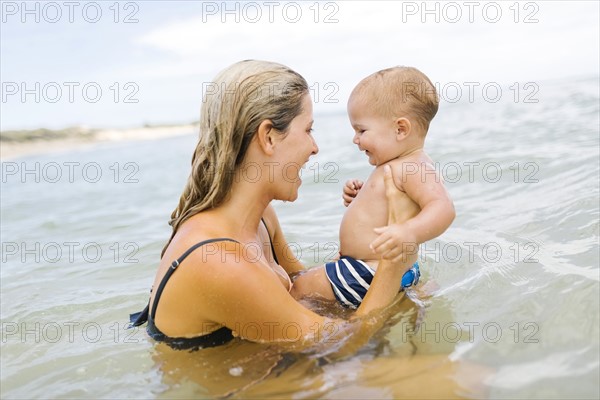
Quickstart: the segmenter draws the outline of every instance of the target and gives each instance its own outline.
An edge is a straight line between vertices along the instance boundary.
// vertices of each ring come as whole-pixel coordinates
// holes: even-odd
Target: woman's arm
[[[290,343],[304,347],[318,344],[326,338],[331,340],[338,336],[340,340],[346,340],[350,330],[361,329],[361,343],[379,328],[380,324],[328,319],[313,312],[296,301],[285,289],[266,264],[259,262],[245,251],[242,244],[228,243],[219,251],[196,260],[204,265],[197,271],[202,275],[198,278],[199,286],[198,291],[206,318],[230,328],[238,335],[248,340],[259,342],[271,342]],[[390,305],[398,294],[404,269],[385,261],[379,265],[370,288],[354,319],[358,318]],[[384,176],[389,202],[397,190],[393,184],[390,170],[386,168]]]
[[[385,259],[395,260],[403,258],[406,249],[414,249],[419,245],[440,235],[450,226],[455,217],[455,211],[453,203],[448,192],[444,186],[442,178],[430,163],[416,163],[417,167],[416,173],[402,175],[401,185],[408,196],[418,207],[416,212],[409,218],[397,223],[391,223],[384,227],[375,228],[375,232],[379,235],[371,244],[373,250]]]
[[[246,248],[245,254],[241,244],[231,244],[230,250],[223,250],[205,257],[204,273],[196,279],[201,282],[197,290],[205,318],[232,329],[239,336],[250,341],[287,343],[302,348],[315,346],[324,341],[346,340],[351,331],[360,330],[360,344],[364,343],[379,327],[371,322],[367,325],[353,317],[350,321],[328,319],[315,313],[296,301],[285,289],[266,264],[253,261]],[[358,318],[390,305],[398,293],[403,270],[389,263],[382,263],[378,268],[366,298],[355,314]]]
[[[417,261],[417,253],[418,249],[414,247],[413,251],[407,251],[404,258],[398,262],[394,262],[384,259],[379,262],[377,269],[370,287],[361,305],[355,315],[359,316],[367,314],[374,310],[388,306],[393,300],[398,293],[401,285],[387,284],[383,282],[400,282],[404,273]],[[388,224],[390,225],[398,222],[398,210],[394,206],[402,203],[398,201],[398,196],[403,196],[395,185],[391,168],[389,165],[384,165],[384,176],[385,192],[388,205]],[[370,290],[376,285],[378,292]],[[367,306],[361,307],[366,304]]]

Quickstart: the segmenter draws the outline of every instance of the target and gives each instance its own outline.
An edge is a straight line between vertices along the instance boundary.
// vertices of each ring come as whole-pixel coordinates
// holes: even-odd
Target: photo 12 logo
[[[56,322],[58,321],[40,322],[2,322],[0,326],[1,339],[1,343],[14,342],[35,344],[40,343],[48,343],[52,344],[60,342],[75,343],[79,342],[92,343],[97,343],[101,341],[111,341],[115,343],[140,343],[145,340],[145,333],[138,328],[128,329],[130,325],[117,322],[109,324],[103,324],[93,321],[82,322],[68,321]]]
[[[135,257],[139,250],[139,245],[134,242],[118,243],[120,242],[108,243],[88,242],[66,241],[61,243],[53,242],[1,242],[2,264],[13,263],[11,264],[19,263],[23,264],[28,263],[45,263],[54,264],[59,262],[64,263],[88,263],[95,264],[102,260],[108,262],[112,262],[116,264],[130,264],[140,262]]]
[[[246,98],[250,101],[258,101],[266,97],[271,98],[282,95],[293,89],[291,84],[282,84],[278,82],[269,82],[259,85],[244,85],[236,83],[228,87],[224,82],[220,84],[212,82],[202,82],[203,103],[206,103],[207,99],[212,96],[222,97],[231,96],[241,96]],[[335,82],[329,82],[322,83],[314,82],[308,87],[313,103],[339,103],[339,99],[337,95],[339,91],[339,85]]]
[[[30,102],[41,103],[66,103],[84,102],[87,103],[97,103],[104,98],[115,103],[138,103],[139,99],[135,96],[139,93],[139,85],[135,82],[124,82],[126,83],[115,82],[104,85],[100,83],[92,81],[84,82],[77,82],[73,81],[67,82],[15,82],[7,81],[2,83],[1,92],[1,97],[2,103],[15,102],[26,103]]]
[[[424,322],[415,327],[412,323],[402,322],[402,342],[415,341],[423,343],[431,342],[438,343],[456,343],[460,341],[467,341],[471,343],[482,340],[488,343],[497,343],[504,338],[504,340],[511,340],[515,343],[528,343],[535,344],[539,343],[539,338],[536,336],[540,330],[539,325],[535,322],[515,322],[511,325],[507,327],[497,322],[464,322],[460,323],[456,322],[443,323],[437,322]]]
[[[254,23],[265,22],[269,23],[282,22],[294,24],[300,22],[327,23],[338,23],[337,13],[339,12],[339,3],[333,2],[283,2],[273,1],[259,2],[251,1],[247,2],[231,1],[224,1],[218,2],[204,1],[201,3],[202,9],[202,22],[219,21],[222,23]]]
[[[23,24],[34,23],[44,23],[53,24],[66,22],[72,24],[78,22],[82,22],[94,24],[104,20],[114,23],[123,23],[130,24],[139,22],[138,16],[139,8],[139,2],[122,2],[112,1],[90,2],[68,1],[60,2],[48,1],[23,1],[19,2],[11,1],[1,1],[2,23],[19,23]]]
[[[21,162],[7,161],[1,163],[1,177],[2,183],[19,183],[23,184],[30,183],[73,183],[79,181],[95,184],[101,181],[130,184],[139,182],[137,175],[140,169],[138,164],[134,162],[124,162],[126,163],[115,162],[109,165],[105,165],[94,161],[83,163],[76,161],[67,161],[60,163],[52,161],[50,162]]]
[[[470,23],[481,22],[490,23],[494,24],[504,20],[510,21],[514,23],[526,23],[530,24],[539,22],[537,16],[540,8],[537,2],[509,1],[496,2],[492,1],[485,2],[473,1],[458,2],[452,1],[422,1],[418,2],[410,1],[403,1],[401,4],[401,21],[404,23],[410,22],[431,23],[439,23],[443,22],[452,24],[462,22],[466,22]]]
[[[463,101],[470,103],[481,101],[488,103],[497,103],[504,97],[515,103],[538,103],[539,99],[537,96],[540,89],[538,83],[534,82],[514,82],[508,87],[497,82],[487,82],[466,81],[460,82],[433,83],[441,101],[449,103],[457,103]]]

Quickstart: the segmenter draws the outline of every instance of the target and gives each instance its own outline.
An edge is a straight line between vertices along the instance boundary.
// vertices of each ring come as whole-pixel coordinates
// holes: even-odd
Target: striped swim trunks
[[[336,298],[342,305],[353,308],[357,308],[361,303],[365,296],[373,279],[375,272],[369,265],[362,261],[346,256],[342,256],[339,260],[332,262],[326,263],[325,268],[326,274],[332,286]],[[419,263],[415,262],[412,267],[402,276],[401,289],[409,287],[417,284],[420,278]]]

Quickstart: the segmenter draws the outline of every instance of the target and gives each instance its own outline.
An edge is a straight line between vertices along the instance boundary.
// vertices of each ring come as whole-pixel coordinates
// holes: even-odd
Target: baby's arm
[[[421,210],[417,215],[401,223],[374,229],[380,236],[371,243],[371,248],[383,258],[398,261],[404,256],[405,251],[409,249],[414,250],[417,246],[442,234],[450,225],[455,217],[454,205],[439,175],[432,165],[428,163],[420,163],[416,172],[394,175],[403,177],[400,185],[411,199],[418,204]]]

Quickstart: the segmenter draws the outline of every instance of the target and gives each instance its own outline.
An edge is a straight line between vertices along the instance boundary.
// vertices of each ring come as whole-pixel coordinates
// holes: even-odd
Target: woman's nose
[[[313,149],[311,154],[314,155],[316,155],[318,153],[319,149],[314,138],[312,138]]]

